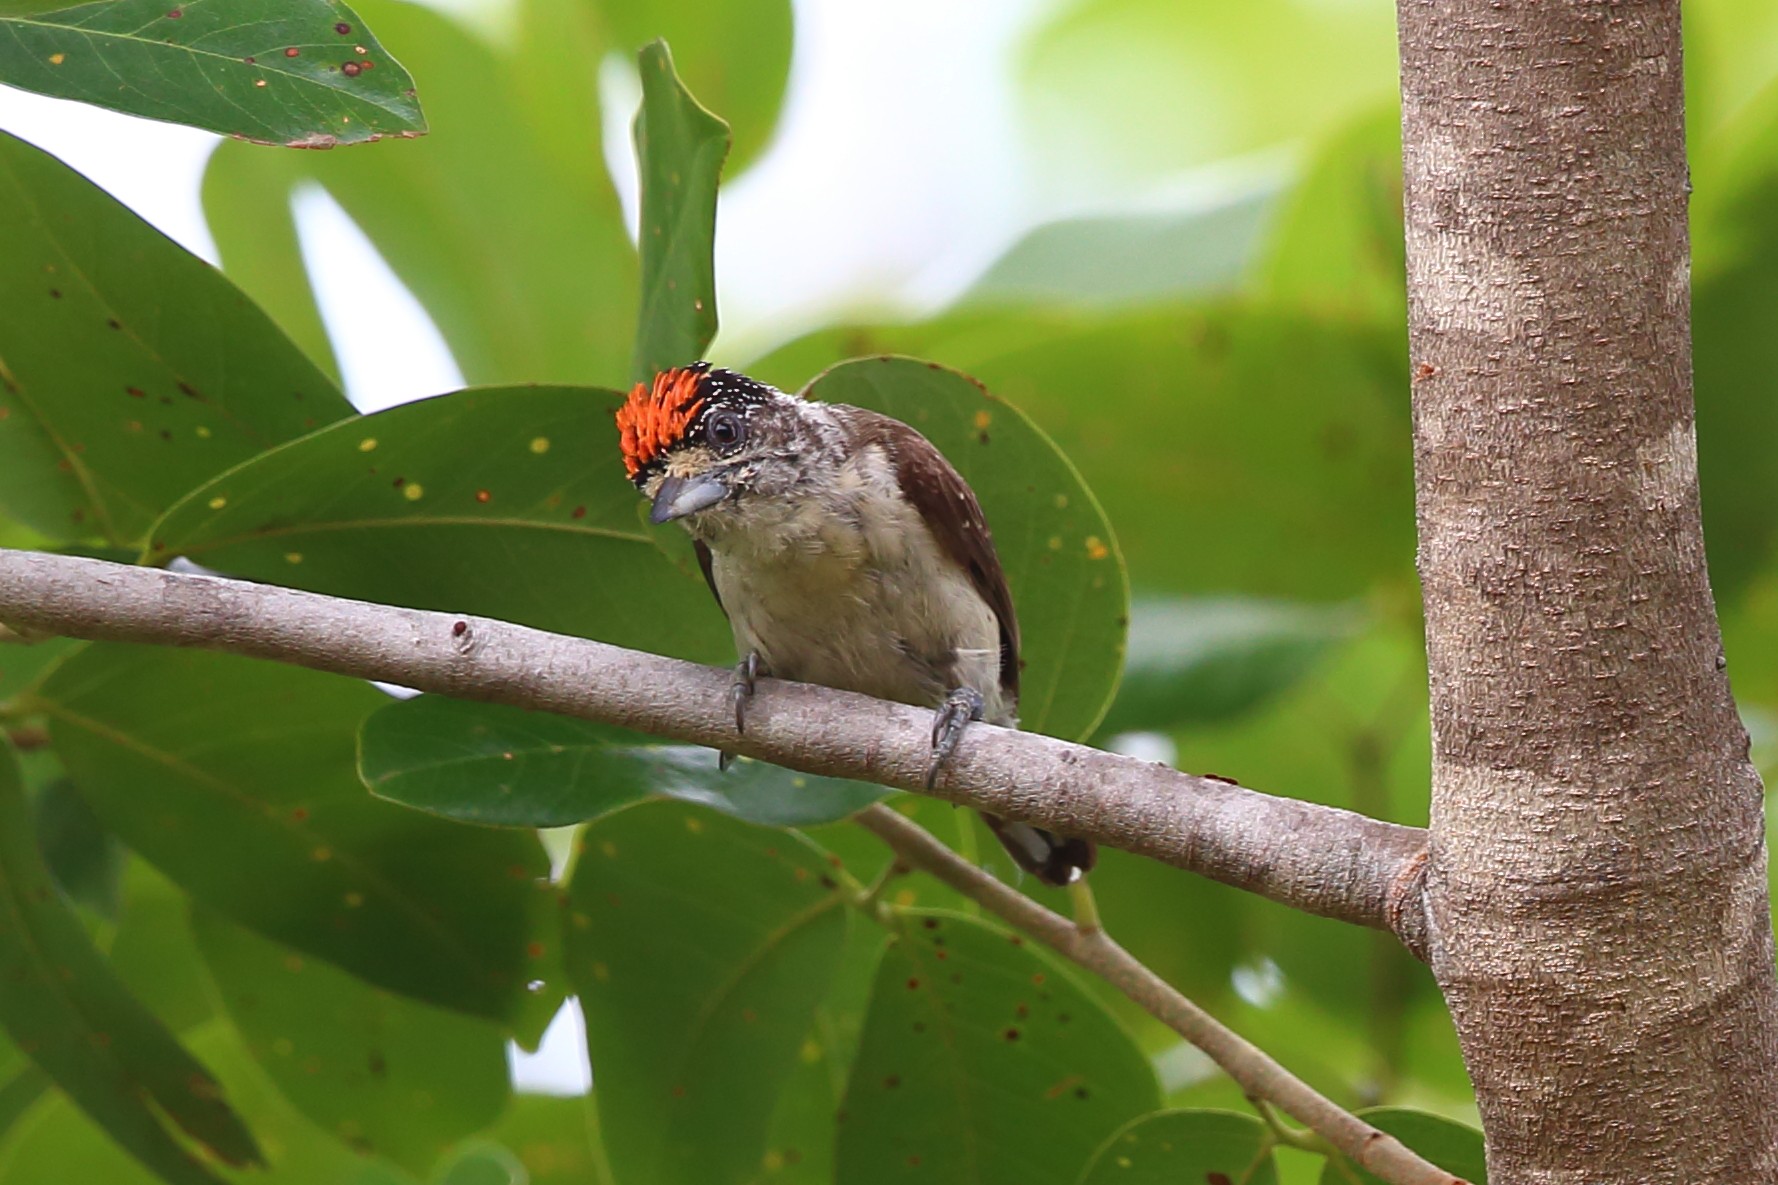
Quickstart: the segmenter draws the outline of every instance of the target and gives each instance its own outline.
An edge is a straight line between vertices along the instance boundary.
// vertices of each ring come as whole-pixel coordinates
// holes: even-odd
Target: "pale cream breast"
[[[739,652],[757,651],[774,675],[932,707],[957,686],[969,686],[984,696],[987,719],[1010,723],[1014,706],[1005,702],[999,683],[999,628],[992,611],[962,570],[946,557],[915,510],[897,494],[891,467],[880,449],[868,448],[842,467],[820,496],[751,508],[744,528],[712,541],[712,575],[730,618]]]

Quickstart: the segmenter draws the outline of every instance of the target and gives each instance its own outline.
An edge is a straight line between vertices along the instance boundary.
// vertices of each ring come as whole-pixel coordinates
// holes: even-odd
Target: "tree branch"
[[[195,647],[272,660],[459,697],[552,711],[736,752],[795,769],[922,792],[929,750],[930,712],[810,685],[765,680],[749,709],[747,733],[737,738],[729,698],[731,672],[487,619],[371,604],[276,587],[41,553],[0,549],[0,620],[12,627],[88,639]],[[1338,809],[1269,795],[1040,735],[979,724],[970,727],[933,795],[1150,857],[1305,911],[1394,932],[1415,952],[1423,948],[1419,884],[1426,834]]]
[[[1395,1139],[1334,1104],[1262,1051],[1210,1016],[1113,941],[1102,929],[1083,929],[959,857],[919,826],[879,803],[859,812],[855,821],[890,845],[900,861],[924,871],[1107,981],[1210,1057],[1251,1097],[1272,1104],[1305,1125],[1354,1162],[1394,1185],[1460,1185],[1461,1180],[1429,1163]]]

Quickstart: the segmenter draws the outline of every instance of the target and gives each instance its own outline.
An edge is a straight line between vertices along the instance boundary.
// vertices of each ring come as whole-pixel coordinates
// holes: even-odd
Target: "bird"
[[[690,534],[703,575],[731,627],[739,659],[732,691],[737,731],[745,731],[745,711],[760,676],[800,681],[934,709],[928,788],[974,719],[1016,728],[1020,672],[1018,621],[985,516],[971,487],[935,446],[908,424],[865,408],[815,401],[702,361],[667,369],[636,385],[615,415],[627,477],[649,502],[651,523],[679,522]],[[1017,866],[1049,886],[1070,886],[1093,867],[1095,844],[983,812],[984,819]]]

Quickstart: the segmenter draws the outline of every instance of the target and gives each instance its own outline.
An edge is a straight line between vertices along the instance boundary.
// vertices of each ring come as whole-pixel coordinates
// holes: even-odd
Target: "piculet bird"
[[[972,719],[1016,727],[1020,669],[1018,625],[1008,587],[984,516],[972,488],[933,445],[904,422],[858,407],[812,401],[703,362],[665,371],[634,389],[616,417],[628,477],[652,503],[652,522],[680,521],[692,536],[703,574],[730,623],[740,657],[733,696],[738,730],[759,675],[806,682],[935,709],[929,784]],[[1070,885],[1094,865],[1094,844],[985,814],[985,820],[1019,866],[1050,885]]]

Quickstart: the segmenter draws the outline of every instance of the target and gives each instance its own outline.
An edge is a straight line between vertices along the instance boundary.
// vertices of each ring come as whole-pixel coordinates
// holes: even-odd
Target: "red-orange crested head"
[[[627,475],[633,480],[644,469],[682,441],[704,404],[700,389],[708,369],[708,364],[700,363],[691,366],[674,368],[658,373],[650,383],[638,383],[615,415]]]

